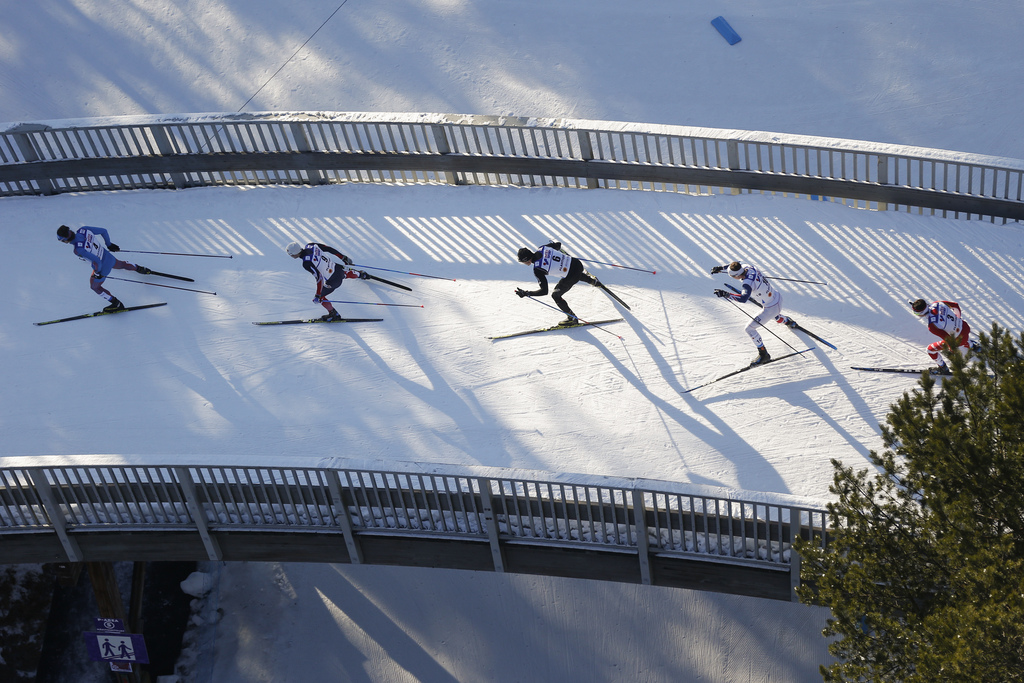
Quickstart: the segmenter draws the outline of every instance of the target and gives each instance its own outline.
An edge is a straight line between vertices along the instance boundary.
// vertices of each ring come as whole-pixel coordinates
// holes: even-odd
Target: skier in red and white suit
[[[918,317],[926,317],[929,331],[941,339],[931,344],[926,348],[930,358],[937,363],[936,374],[947,375],[952,374],[940,353],[945,344],[950,350],[961,347],[976,350],[979,343],[970,339],[971,326],[962,318],[962,312],[958,303],[950,301],[937,301],[927,304],[923,298],[907,302]]]
[[[321,304],[328,312],[320,319],[328,322],[341,319],[340,315],[335,309],[327,297],[347,279],[353,278],[368,279],[369,275],[362,271],[345,268],[354,262],[339,251],[325,244],[312,242],[303,246],[296,242],[292,242],[284,248],[290,257],[302,259],[304,269],[316,278],[316,292],[312,302]]]

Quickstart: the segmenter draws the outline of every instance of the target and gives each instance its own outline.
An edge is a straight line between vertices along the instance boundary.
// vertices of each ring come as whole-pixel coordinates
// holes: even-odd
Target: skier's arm
[[[945,341],[949,341],[950,337],[949,333],[945,330],[938,327],[931,323],[929,323],[928,326],[929,331],[934,335]]]
[[[321,250],[329,253],[334,255],[340,259],[345,265],[352,265],[353,261],[348,257],[342,253],[332,247],[328,245],[317,243]]]
[[[944,304],[956,313],[957,316],[962,318],[962,314],[960,306],[957,302],[947,301],[943,301]]]
[[[92,266],[94,273],[98,273],[102,267],[102,258],[90,251],[84,248],[78,248],[77,245],[74,251],[75,255],[88,262]]]
[[[527,293],[530,296],[543,296],[547,294],[549,290],[547,277],[545,272],[539,268],[535,268],[534,273],[537,278],[539,285],[539,289],[534,292]]]
[[[317,279],[317,288],[316,293],[319,297],[322,288],[323,280],[319,271],[314,267],[310,261],[304,259],[301,266]]]
[[[108,232],[105,228],[99,227],[88,226],[87,229],[95,235],[98,235],[102,237],[106,246],[112,245],[111,239]]]
[[[542,296],[548,294],[548,284],[546,276],[543,270],[535,267],[534,273],[537,278],[540,285],[540,289],[533,291],[527,291],[517,287],[516,293],[521,297],[528,296]]]
[[[748,284],[744,283],[740,294],[735,296],[734,298],[737,303],[745,303],[749,298],[752,292],[752,287]]]

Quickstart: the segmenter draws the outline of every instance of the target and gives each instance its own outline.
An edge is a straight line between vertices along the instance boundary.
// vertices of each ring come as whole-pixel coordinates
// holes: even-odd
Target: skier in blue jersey
[[[568,317],[558,324],[562,326],[579,324],[580,322],[563,297],[576,283],[582,281],[597,287],[602,286],[597,278],[586,271],[581,261],[570,256],[562,250],[561,242],[550,242],[536,251],[523,247],[517,252],[517,258],[520,263],[531,266],[540,286],[539,290],[531,291],[518,288],[514,291],[520,298],[525,297],[544,296],[549,292],[547,276],[561,277],[551,293],[551,297],[556,304]]]
[[[757,347],[759,355],[750,365],[755,365],[769,361],[771,357],[764,345],[758,329],[764,322],[773,318],[778,323],[794,328],[797,323],[787,316],[781,314],[782,296],[773,286],[769,279],[753,266],[735,261],[727,265],[714,266],[710,273],[715,274],[726,271],[729,276],[741,282],[739,294],[720,289],[713,290],[718,297],[732,300],[738,303],[745,303],[749,298],[762,305],[762,312],[751,319],[745,330]]]
[[[107,312],[122,310],[125,306],[102,285],[112,269],[119,269],[133,271],[143,275],[151,273],[151,269],[128,262],[116,259],[111,252],[119,252],[119,247],[111,241],[108,231],[101,227],[84,226],[76,231],[65,225],[61,225],[57,231],[58,241],[73,244],[75,254],[92,265],[93,272],[90,278],[90,288],[110,303],[102,311]]]
[[[369,279],[369,274],[344,267],[353,263],[351,259],[337,250],[325,244],[313,242],[303,246],[296,242],[291,242],[285,249],[286,253],[294,258],[301,258],[303,267],[316,278],[316,293],[312,302],[321,304],[328,312],[320,318],[325,321],[341,320],[341,316],[326,298],[347,279]]]

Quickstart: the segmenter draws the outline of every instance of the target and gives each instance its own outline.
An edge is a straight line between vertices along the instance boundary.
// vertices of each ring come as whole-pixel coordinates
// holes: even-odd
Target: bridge
[[[829,537],[826,509],[772,501],[751,492],[745,500],[662,482],[517,475],[496,471],[393,471],[347,467],[178,463],[121,465],[77,459],[42,466],[27,458],[0,460],[0,552],[6,562],[82,562],[192,560],[328,562],[401,565],[540,574],[709,590],[790,601],[800,580],[800,561],[792,546],[797,537],[825,546]],[[370,183],[529,186],[694,193],[771,192],[877,210],[893,210],[1003,223],[1024,219],[1024,166],[1018,161],[873,143],[764,133],[603,122],[452,115],[319,113],[141,117],[18,125],[0,133],[0,196],[47,195],[68,192],[236,185]]]
[[[325,562],[418,566],[549,575],[706,590],[790,601],[800,580],[798,556],[791,547],[797,537],[822,545],[828,543],[827,514],[824,509],[686,492],[668,483],[607,479],[592,481],[511,477],[499,471],[402,472],[328,467],[255,467],[236,465],[74,465],[56,466],[0,466],[0,554],[7,563],[199,560]]]

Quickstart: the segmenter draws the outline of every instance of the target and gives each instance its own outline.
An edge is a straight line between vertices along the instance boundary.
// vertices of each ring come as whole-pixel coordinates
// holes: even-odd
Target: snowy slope
[[[15,261],[1,276],[13,297],[0,340],[10,377],[2,418],[8,455],[88,454],[193,455],[197,463],[235,456],[309,456],[468,464],[668,480],[824,499],[830,479],[828,458],[864,465],[888,406],[914,379],[851,371],[851,364],[922,364],[929,334],[906,307],[907,298],[950,298],[962,302],[967,320],[986,328],[993,319],[1017,328],[1024,312],[1024,292],[999,270],[1021,265],[1020,228],[852,210],[837,204],[778,198],[479,188],[345,186],[329,188],[207,189],[5,200],[9,248],[46,257]],[[780,282],[786,312],[836,345],[683,395],[681,391],[746,364],[754,355],[743,310],[710,295],[725,279],[707,274],[711,265],[746,258],[778,276],[824,281],[830,286]],[[109,288],[128,304],[168,301],[167,308],[39,328],[29,323],[97,309],[103,302],[88,289],[89,268],[52,234],[60,223],[103,225],[123,249],[224,253],[231,260],[139,255],[140,264],[189,276],[212,296],[112,280]],[[530,270],[514,262],[518,246],[559,238],[576,256],[655,270],[656,275],[592,264],[593,272],[632,305],[625,313],[599,291],[580,284],[568,297],[583,319],[627,318],[614,326],[495,341],[486,336],[558,322],[561,313],[513,294],[516,285],[533,285]],[[385,318],[381,323],[324,327],[256,327],[250,322],[317,315],[312,278],[282,250],[293,239],[333,243],[361,264],[455,279],[429,279],[376,271],[415,288],[411,294],[381,284],[347,283],[333,296],[336,300],[423,305],[419,307],[338,305],[349,316]],[[807,340],[773,323],[766,344],[774,355],[806,347]],[[158,285],[184,283],[132,276]]]

